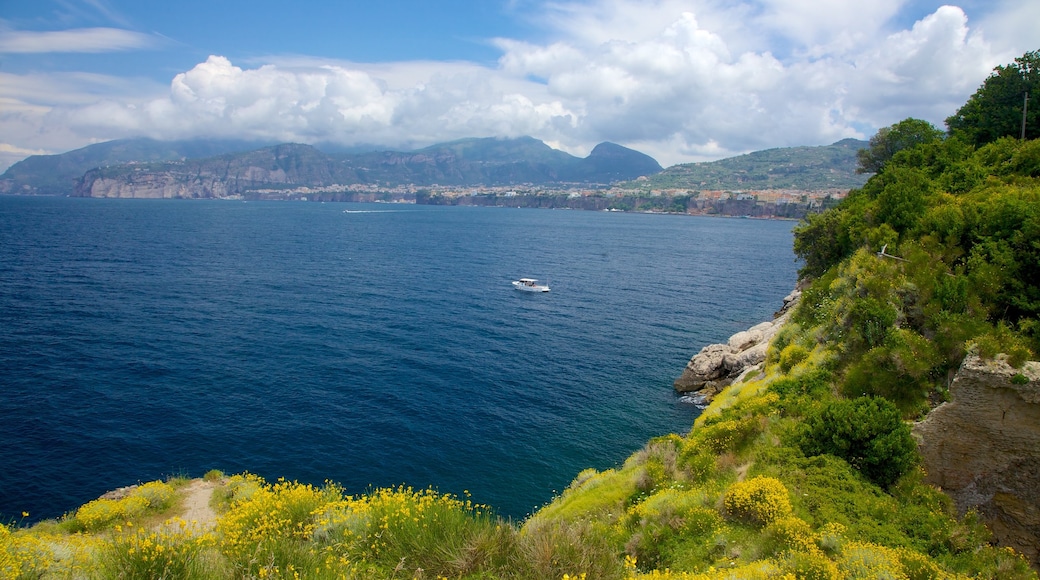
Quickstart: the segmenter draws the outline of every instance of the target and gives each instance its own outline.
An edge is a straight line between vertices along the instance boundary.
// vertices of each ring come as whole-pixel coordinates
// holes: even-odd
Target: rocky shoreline
[[[769,342],[786,323],[801,297],[801,290],[797,288],[785,297],[781,309],[774,314],[773,320],[761,323],[731,336],[726,343],[708,345],[690,359],[681,375],[674,383],[676,393],[684,394],[686,400],[700,407],[706,407],[717,394],[732,383],[740,381],[750,373],[760,371],[765,360]]]

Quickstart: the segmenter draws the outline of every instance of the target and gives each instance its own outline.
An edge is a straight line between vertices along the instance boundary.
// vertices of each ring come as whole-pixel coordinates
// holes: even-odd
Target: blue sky
[[[341,2],[50,0],[0,0],[0,170],[29,154],[61,152],[108,139],[142,136],[164,139],[206,137],[408,148],[464,137],[529,135],[580,156],[601,141],[611,141],[647,152],[665,164],[714,159],[771,147],[824,144],[846,137],[868,138],[876,129],[913,115],[941,126],[995,67],[1040,46],[1040,3],[1033,0],[966,0],[955,5],[919,0],[642,0],[398,0]]]

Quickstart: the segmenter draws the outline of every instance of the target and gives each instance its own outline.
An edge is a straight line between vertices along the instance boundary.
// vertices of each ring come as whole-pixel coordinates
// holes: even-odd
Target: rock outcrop
[[[1024,554],[1035,569],[1040,569],[1040,362],[1029,362],[1019,371],[1000,361],[982,361],[975,355],[964,360],[950,387],[950,401],[940,405],[914,426],[928,481],[939,487],[951,497],[960,513],[976,509],[994,533],[995,540]]]
[[[688,362],[682,374],[674,383],[675,391],[682,393],[695,393],[694,399],[696,403],[707,404],[720,391],[754,369],[758,369],[765,359],[769,342],[787,320],[801,295],[799,289],[784,298],[784,304],[771,321],[764,322],[744,331],[739,332],[730,337],[726,344],[715,344],[706,346]]]

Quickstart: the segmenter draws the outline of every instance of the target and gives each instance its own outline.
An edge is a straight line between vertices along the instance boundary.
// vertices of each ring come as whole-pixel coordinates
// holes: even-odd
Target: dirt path
[[[199,479],[195,479],[184,489],[185,496],[184,507],[180,516],[185,522],[203,532],[211,530],[216,526],[216,514],[210,506],[210,500],[217,483]]]

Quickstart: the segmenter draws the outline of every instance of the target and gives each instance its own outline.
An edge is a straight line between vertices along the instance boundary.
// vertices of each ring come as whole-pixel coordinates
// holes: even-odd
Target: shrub
[[[653,495],[628,510],[627,521],[632,533],[625,550],[645,565],[657,567],[673,567],[672,554],[678,542],[702,541],[718,532],[722,525],[722,519],[716,511],[703,506],[704,498],[703,493],[667,489]]]
[[[183,521],[169,521],[159,531],[146,531],[142,529],[116,536],[98,552],[98,566],[101,578],[181,578],[186,579],[219,578],[219,570],[206,555],[207,548],[213,544],[213,538],[209,535],[195,535],[187,531]]]
[[[778,363],[783,373],[789,373],[794,366],[808,358],[809,352],[806,348],[796,343],[786,346],[779,354]]]
[[[276,572],[282,573],[312,567],[317,560],[303,548],[302,543],[310,538],[315,526],[313,514],[327,504],[340,499],[339,488],[332,487],[321,489],[305,484],[281,481],[272,486],[256,475],[235,476],[229,487],[233,494],[228,511],[218,520],[217,529],[220,549],[240,574],[256,576],[263,569],[265,574]]]
[[[817,551],[807,552],[796,552],[788,552],[782,561],[782,570],[791,574],[799,580],[844,580],[843,576],[836,565],[821,552]]]
[[[903,569],[898,552],[892,549],[877,545],[862,543],[850,543],[843,551],[839,562],[845,578],[852,580],[899,580],[907,577]]]
[[[764,531],[766,535],[774,546],[774,551],[778,552],[787,551],[795,551],[807,553],[812,552],[818,549],[816,539],[809,525],[803,520],[794,516],[786,516],[778,519],[769,524]]]
[[[588,578],[620,580],[628,575],[625,565],[620,559],[615,548],[604,533],[594,529],[592,524],[586,521],[572,522],[553,520],[534,519],[524,526],[519,536],[519,565],[515,571],[518,578],[562,578],[565,573],[579,577],[584,574]]]
[[[1014,368],[1021,368],[1025,361],[1029,359],[1032,354],[1025,340],[1017,335],[1004,323],[1000,322],[990,331],[975,338],[974,343],[981,358],[991,360],[995,358],[998,354],[1003,353],[1007,355],[1007,363]]]
[[[224,479],[225,475],[223,472],[217,469],[212,469],[203,474],[203,480],[209,482],[218,482]]]
[[[759,417],[748,416],[740,419],[726,420],[703,427],[697,430],[695,439],[703,442],[706,447],[715,453],[720,453],[737,450],[754,436],[761,432],[764,427],[763,422]]]
[[[508,525],[498,522],[484,506],[431,490],[415,491],[407,486],[393,489],[380,489],[360,497],[331,502],[312,512],[314,524],[310,529],[312,537],[328,560],[358,562],[385,573],[402,570],[403,565],[413,570],[421,569],[432,576],[458,577],[478,573],[492,573],[516,554],[515,532]]]
[[[845,541],[846,527],[840,523],[829,522],[820,529],[818,544],[821,549],[828,554],[832,555],[840,552]]]
[[[724,497],[724,506],[729,515],[739,520],[759,526],[768,524],[776,520],[791,515],[792,509],[786,487],[777,479],[770,477],[758,476],[752,479],[733,484],[727,491]]]
[[[857,361],[849,366],[843,386],[844,393],[850,396],[869,395],[883,397],[895,403],[904,415],[913,415],[926,405],[927,396],[934,386],[932,374],[943,362],[930,341],[912,330],[895,329],[889,335],[884,344],[870,349]]]
[[[910,428],[902,420],[899,412],[893,403],[881,398],[860,397],[852,400],[838,400],[825,403],[816,411],[807,416],[796,443],[807,456],[829,454],[843,459],[877,485],[887,488],[917,463],[916,444],[911,435]]]
[[[703,483],[713,472],[716,465],[716,456],[708,450],[700,446],[699,442],[692,441],[683,447],[677,461],[677,466],[681,469],[688,479],[696,483]]]
[[[147,503],[147,507],[152,510],[161,511],[171,507],[176,496],[173,487],[166,483],[158,481],[153,481],[138,486],[132,493],[133,496],[143,498]]]

